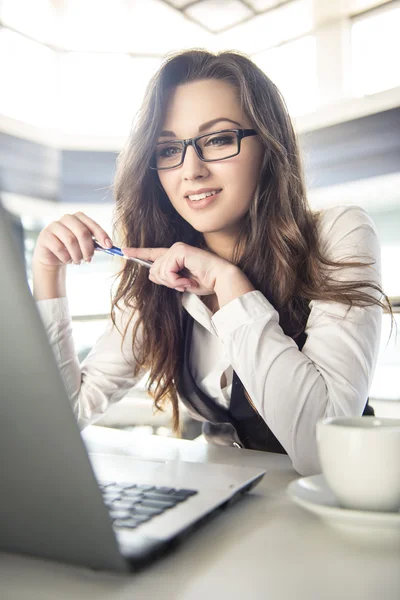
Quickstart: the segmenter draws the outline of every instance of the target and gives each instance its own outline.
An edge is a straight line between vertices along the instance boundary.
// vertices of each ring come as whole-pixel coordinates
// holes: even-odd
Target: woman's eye
[[[206,145],[218,146],[231,144],[233,141],[233,136],[229,135],[226,135],[222,136],[217,136],[212,138],[207,141]]]
[[[172,157],[181,152],[181,148],[179,147],[169,146],[171,147],[165,147],[159,150],[158,155],[158,156],[168,158],[168,157]]]

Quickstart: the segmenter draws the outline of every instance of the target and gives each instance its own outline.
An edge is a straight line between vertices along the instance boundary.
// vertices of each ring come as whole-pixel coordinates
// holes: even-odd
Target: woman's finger
[[[78,239],[71,229],[59,221],[51,223],[51,227],[48,228],[47,235],[51,236],[46,243],[52,252],[61,260],[61,256],[65,256],[65,250],[74,264],[78,264],[84,259]]]
[[[49,230],[43,233],[46,237],[46,246],[50,251],[55,256],[59,259],[62,264],[68,264],[74,261],[71,255],[66,247],[64,243],[56,234]]]
[[[86,260],[92,257],[94,253],[93,232],[82,220],[74,215],[65,214],[60,220],[59,223],[67,228],[70,232],[68,239],[69,243],[74,247],[74,253],[77,257],[81,256],[79,262],[82,260]],[[78,249],[76,249],[76,245],[78,245]]]
[[[80,211],[76,213],[75,212],[74,216],[84,223],[91,233],[94,238],[103,246],[109,249],[113,244],[112,240],[104,229],[95,221],[82,212]]]
[[[169,287],[174,289],[178,287],[186,287],[190,286],[194,288],[198,286],[197,282],[193,280],[188,278],[184,278],[174,272],[170,272],[168,276],[162,276],[152,267],[149,273],[149,278],[152,282]]]
[[[121,250],[123,254],[129,257],[138,258],[144,260],[148,260],[154,262],[168,252],[170,250],[167,248],[138,248],[122,247]]]

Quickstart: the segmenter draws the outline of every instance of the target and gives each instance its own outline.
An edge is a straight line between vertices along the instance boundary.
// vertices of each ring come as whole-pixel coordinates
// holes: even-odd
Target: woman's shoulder
[[[338,205],[321,210],[316,213],[318,233],[321,250],[327,251],[343,241],[346,244],[358,245],[361,240],[371,236],[377,238],[377,229],[372,219],[362,207],[355,205]]]
[[[364,208],[357,205],[335,205],[335,206],[317,211],[318,219],[317,219],[319,228],[327,230],[334,229],[345,229],[366,224],[369,225],[373,225],[373,221]]]

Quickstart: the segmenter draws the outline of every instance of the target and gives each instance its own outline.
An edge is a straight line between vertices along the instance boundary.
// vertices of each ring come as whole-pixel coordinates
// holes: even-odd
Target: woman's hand
[[[111,247],[112,243],[107,233],[94,221],[82,212],[77,212],[73,214],[67,214],[63,216],[57,221],[52,222],[40,232],[34,252],[33,261],[35,265],[47,270],[58,270],[65,265],[71,263],[79,264],[84,260],[89,263],[94,253],[94,245],[92,237],[95,237],[103,247]]]
[[[187,290],[199,296],[207,295],[215,293],[218,277],[237,268],[230,262],[208,251],[197,248],[181,242],[177,242],[169,248],[121,248],[123,254],[127,256],[151,261],[155,264],[150,267],[149,278],[154,283],[175,289],[182,292]],[[185,269],[183,273],[178,273]]]

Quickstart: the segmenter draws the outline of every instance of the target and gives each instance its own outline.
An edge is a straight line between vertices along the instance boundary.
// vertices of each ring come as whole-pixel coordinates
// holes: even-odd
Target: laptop
[[[28,285],[21,253],[9,215],[0,202],[0,312],[1,328],[0,373],[0,494],[0,551],[24,554],[101,570],[125,572],[139,570],[174,547],[199,525],[254,487],[266,472],[256,468],[225,465],[192,463],[179,460],[147,460],[125,454],[88,452],[76,422],[66,390],[34,300]]]

